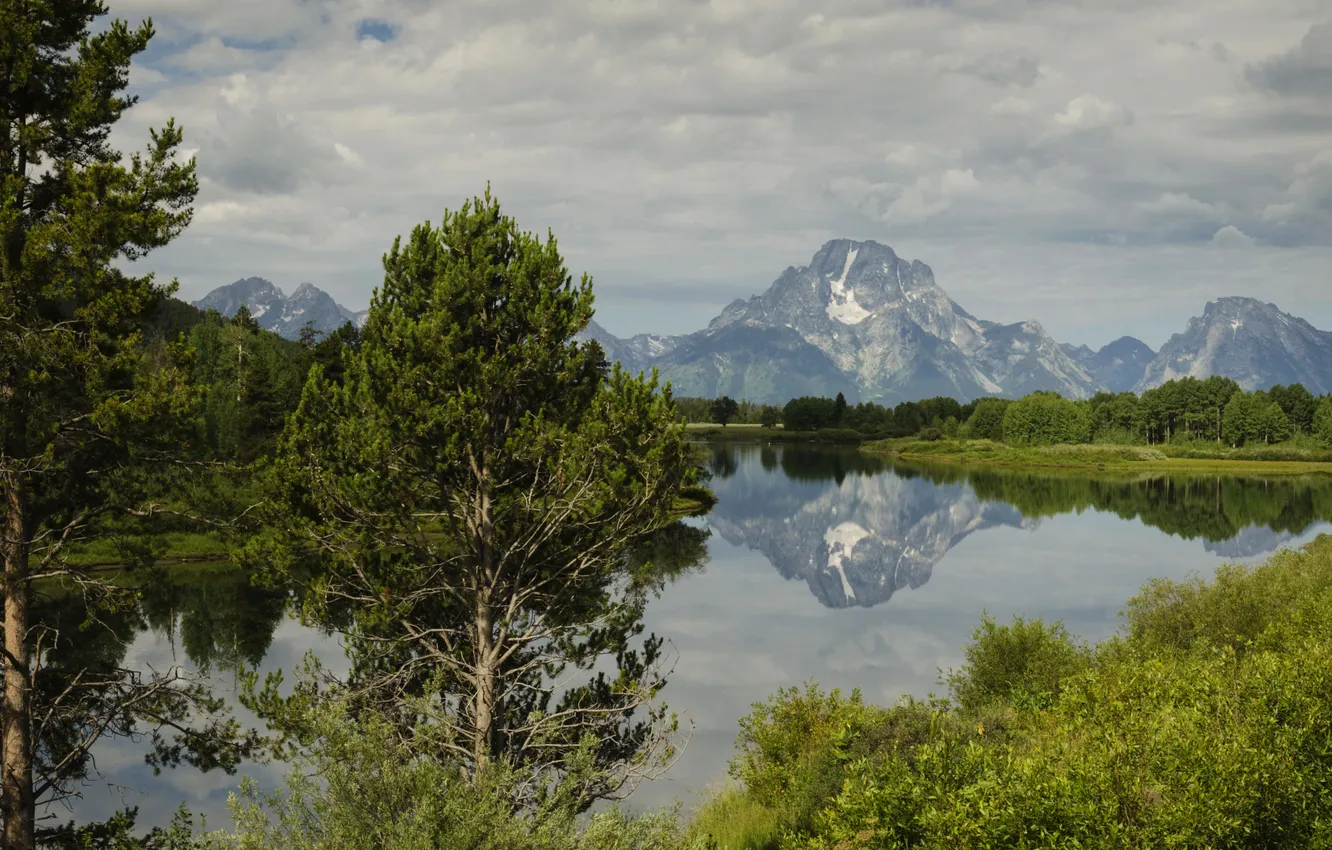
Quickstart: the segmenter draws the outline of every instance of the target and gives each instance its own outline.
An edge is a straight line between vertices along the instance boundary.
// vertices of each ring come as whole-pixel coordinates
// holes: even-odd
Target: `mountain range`
[[[621,340],[594,323],[585,335],[601,342],[609,357],[634,370],[656,367],[679,396],[731,397],[778,404],[797,396],[844,394],[849,401],[866,400],[889,404],[939,395],[967,400],[988,394],[1015,397],[1037,390],[1054,390],[1069,398],[1086,398],[1100,391],[1144,391],[1177,377],[1224,375],[1250,390],[1299,381],[1315,393],[1332,392],[1332,335],[1255,298],[1227,297],[1211,302],[1159,351],[1128,335],[1097,350],[1055,342],[1036,319],[1008,325],[975,317],[947,295],[926,263],[899,258],[891,248],[876,242],[837,239],[827,242],[805,267],[788,267],[763,294],[730,303],[704,330],[678,337],[642,336]]]
[[[1037,390],[1052,390],[1071,398],[1086,398],[1100,391],[1144,391],[1177,377],[1227,376],[1249,390],[1298,381],[1317,394],[1332,392],[1332,334],[1253,298],[1227,297],[1211,302],[1157,352],[1136,338],[1124,336],[1098,350],[1056,342],[1036,319],[1007,324],[977,318],[949,297],[925,262],[904,259],[879,242],[835,239],[824,244],[805,267],[787,267],[764,293],[729,303],[707,327],[691,334],[669,336],[646,334],[620,339],[593,321],[582,335],[599,342],[609,358],[634,371],[656,367],[678,396],[729,397],[779,405],[796,396],[844,394],[848,401],[875,401],[888,404],[940,395],[966,400],[988,395],[1016,397]],[[303,284],[289,297],[266,279],[249,277],[213,291],[194,304],[230,315],[244,302],[263,327],[294,339],[306,323],[327,334],[348,320],[361,324],[366,313],[349,311],[312,284]]]
[[[270,281],[257,277],[249,277],[213,290],[192,305],[205,310],[212,309],[227,317],[233,316],[243,303],[261,327],[288,339],[298,339],[302,328],[307,324],[321,334],[331,333],[349,321],[358,326],[363,323],[367,311],[354,312],[336,303],[332,297],[311,283],[302,283],[288,296]]]

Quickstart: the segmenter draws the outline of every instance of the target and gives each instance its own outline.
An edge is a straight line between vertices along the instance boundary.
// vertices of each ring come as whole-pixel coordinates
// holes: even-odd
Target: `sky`
[[[1097,346],[1129,333],[1157,347],[1216,296],[1251,295],[1332,330],[1332,6],[1325,0],[837,0],[282,0],[110,0],[111,14],[132,21],[151,16],[159,34],[131,71],[131,90],[141,98],[112,136],[126,153],[145,144],[148,130],[176,117],[202,179],[192,226],[174,243],[138,263],[180,283],[180,296],[191,300],[242,277],[264,276],[288,292],[308,280],[354,310],[367,306],[393,238],[490,188],[523,229],[555,235],[572,274],[593,276],[600,323],[616,334],[689,332],[703,327],[727,302],[761,292],[789,266],[802,266],[829,238],[873,239],[932,266],[938,283],[972,314],[998,322],[1038,319],[1058,340]]]

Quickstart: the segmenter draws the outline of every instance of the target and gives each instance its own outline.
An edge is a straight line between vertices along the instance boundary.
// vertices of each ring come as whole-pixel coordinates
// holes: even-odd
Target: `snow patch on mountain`
[[[830,283],[831,290],[829,302],[825,309],[827,316],[844,324],[855,325],[873,315],[857,302],[854,290],[846,286],[847,277],[858,254],[858,247],[848,251],[842,273],[838,279]]]

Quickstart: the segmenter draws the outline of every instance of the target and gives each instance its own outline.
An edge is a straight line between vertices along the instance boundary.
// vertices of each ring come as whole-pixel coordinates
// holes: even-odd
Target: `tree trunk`
[[[35,846],[35,811],[33,798],[29,676],[27,659],[28,601],[27,573],[26,508],[21,483],[13,482],[6,492],[6,518],[4,556],[4,702],[2,714],[3,754],[3,775],[0,779],[0,811],[4,812],[3,845],[6,850],[32,850]]]
[[[477,773],[481,772],[489,760],[494,715],[496,666],[494,662],[495,653],[493,629],[494,625],[488,589],[483,589],[477,595],[475,618],[476,633],[475,708],[473,739],[473,750]]]
[[[495,642],[492,590],[494,578],[494,531],[489,484],[490,480],[488,465],[482,461],[477,474],[479,489],[475,522],[477,564],[476,568],[474,628],[476,632],[475,651],[475,706],[473,740],[473,756],[478,774],[484,770],[490,758],[493,733],[496,683],[498,676],[498,654]]]

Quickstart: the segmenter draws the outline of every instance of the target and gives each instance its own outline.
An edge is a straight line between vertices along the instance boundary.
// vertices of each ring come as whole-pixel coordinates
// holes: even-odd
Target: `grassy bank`
[[[1019,468],[1043,468],[1243,474],[1301,474],[1332,473],[1332,452],[1287,446],[1278,446],[1250,449],[1211,448],[1198,446],[1136,446],[1092,444],[1033,447],[1017,447],[986,440],[954,440],[920,441],[909,438],[862,442],[861,450],[910,459]]]

